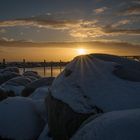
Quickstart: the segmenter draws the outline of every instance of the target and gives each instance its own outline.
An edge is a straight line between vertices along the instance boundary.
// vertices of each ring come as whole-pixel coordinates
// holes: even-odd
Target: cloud
[[[138,3],[137,5],[133,5],[128,7],[129,8],[126,8],[119,13],[126,16],[136,15],[140,15],[140,5]]]
[[[105,13],[103,12],[105,11],[109,8],[105,7],[100,7],[102,8],[98,8],[93,11],[97,14]]]
[[[33,26],[41,28],[49,28],[62,29],[66,29],[70,26],[77,24],[77,20],[76,22],[74,21],[64,21],[48,20],[43,20],[33,19],[27,18],[29,19],[24,19],[12,20],[4,21],[0,21],[0,27],[8,27],[23,26]]]
[[[136,4],[140,4],[140,1],[138,0],[134,0],[133,3]]]
[[[113,25],[109,25],[107,26],[106,26],[102,29],[104,33],[113,34],[111,35],[115,34],[113,35],[118,34],[116,35],[120,34],[133,35],[140,35],[140,29],[131,29],[127,28],[129,29],[125,28],[115,28],[111,26]]]
[[[123,25],[131,24],[132,22],[132,21],[128,19],[124,19],[122,20],[121,20],[113,24],[112,23],[112,27],[115,27],[113,28]]]
[[[0,33],[6,33],[6,30],[4,29],[0,29]]]
[[[6,39],[2,38],[4,39],[0,39],[0,46],[7,47],[51,47],[68,48],[66,47],[75,48],[77,46],[83,46],[81,45],[85,46],[90,49],[90,48],[99,47],[103,47],[107,48],[109,47],[114,48],[121,47],[130,48],[134,47],[135,48],[139,48],[140,50],[140,44],[134,44],[125,42],[113,41],[107,41],[109,40],[103,41],[99,41],[83,42],[49,42],[51,43],[47,42],[39,42],[41,43],[28,41],[19,40],[15,41],[17,40],[12,40]]]
[[[33,26],[41,28],[45,28],[60,29],[68,29],[77,27],[78,28],[80,26],[87,26],[91,25],[92,26],[95,22],[96,24],[97,20],[81,20],[83,19],[79,20],[55,20],[51,19],[53,20],[41,19],[31,18],[27,18],[25,19],[10,20],[6,21],[0,21],[0,27],[8,27],[23,26]]]
[[[116,35],[117,33],[117,35],[121,34],[130,35],[140,35],[140,28],[130,28],[122,27],[122,25],[134,24],[132,23],[135,22],[128,19],[122,19],[124,20],[119,20],[118,22],[110,24],[111,25],[107,25],[102,28],[102,31],[105,33],[110,34],[114,35],[112,34]]]
[[[4,21],[0,21],[0,27],[8,27],[25,26],[29,27],[31,26],[41,28],[51,29],[56,30],[67,30],[70,36],[77,38],[93,38],[101,36],[107,36],[111,35],[111,36],[115,35],[115,36],[120,34],[129,35],[140,35],[140,29],[138,28],[127,28],[121,26],[123,25],[132,24],[132,22],[134,22],[129,19],[125,19],[116,21],[116,23],[113,23],[109,25],[104,24],[100,24],[99,20],[93,19],[95,20],[87,19],[77,19],[72,20],[68,19],[55,19],[53,16],[53,19],[49,13],[49,18],[46,18],[42,16],[36,17],[32,17],[20,19],[10,20]],[[96,9],[99,13],[107,8],[105,7],[101,7],[103,8]]]
[[[70,33],[71,36],[81,38],[96,37],[101,36],[105,34],[102,30],[103,29],[99,27],[95,27],[83,28],[82,27],[80,28],[71,30]]]
[[[0,21],[0,27],[7,27],[24,26],[34,26],[40,28],[44,28],[58,30],[68,30],[71,36],[76,37],[87,37],[92,33],[93,34],[96,32],[92,30],[96,30],[97,26],[97,22],[99,21],[95,20],[81,20],[83,19],[79,20],[51,20],[31,18],[28,18],[26,19],[11,20],[7,21]],[[91,29],[91,33],[90,32]]]
[[[6,37],[2,37],[1,40],[2,41],[11,42],[15,40],[12,38],[10,38],[10,39]]]

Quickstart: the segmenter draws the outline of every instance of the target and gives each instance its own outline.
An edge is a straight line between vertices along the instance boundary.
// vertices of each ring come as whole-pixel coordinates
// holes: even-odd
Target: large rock
[[[131,110],[115,111],[107,113],[106,113],[93,120],[86,124],[78,130],[71,140],[139,140],[140,138],[140,132],[139,134],[140,126],[140,109],[135,109]]]
[[[31,99],[29,99],[22,97],[11,97],[13,98],[8,98],[0,103],[0,137],[4,139],[19,140],[33,140],[37,139],[43,129],[44,125],[44,121],[41,118],[38,112],[34,103]]]
[[[41,77],[36,71],[27,71],[22,74],[25,76],[32,76],[38,79],[42,78]]]
[[[20,77],[16,77],[14,78],[9,80],[1,85],[1,86],[5,92],[12,92],[16,95],[19,95],[17,96],[21,95],[22,90],[24,89],[26,85],[32,82],[32,80],[28,78],[23,76],[18,76]]]
[[[4,89],[0,88],[0,101],[1,101],[9,97],[14,97],[15,95],[13,91],[5,91]]]
[[[108,112],[118,110],[140,108],[140,62],[138,62],[117,56],[101,54],[93,54],[89,55],[83,56],[78,56],[67,65],[65,69],[54,81],[50,89],[50,95],[48,96],[46,101],[48,110],[48,118],[49,122],[48,124],[51,132],[54,139],[59,140],[59,138],[65,140],[69,138],[74,134],[76,130],[84,120],[88,118],[92,114],[97,114],[101,112]]]
[[[48,118],[48,123],[51,134],[54,140],[69,140],[69,139],[79,127],[83,121],[87,119],[90,115],[94,115],[94,114],[98,113],[98,109],[94,110],[94,112],[85,114],[79,113],[74,112],[67,104],[61,101],[56,99],[50,94],[49,94],[46,99],[46,103]]]
[[[97,54],[92,55],[80,56],[75,58],[72,62],[67,65],[65,69],[54,81],[51,88],[52,96],[68,104],[71,108],[77,112],[82,113],[88,113],[93,111],[93,107],[96,106],[100,108],[105,112],[116,110],[139,108],[140,108],[140,62],[129,60],[121,57],[109,55]]]
[[[1,73],[4,73],[8,71],[8,72],[12,72],[20,74],[18,73],[20,73],[19,68],[15,67],[7,67],[4,69],[0,70]]]
[[[9,80],[16,77],[20,76],[20,74],[14,72],[8,71],[4,71],[6,72],[0,73],[0,85]]]
[[[49,92],[48,88],[49,90],[49,87],[47,86],[43,86],[45,87],[40,87],[35,90],[29,97],[34,100],[44,100],[47,96]]]
[[[54,77],[45,77],[47,78],[42,78],[31,83],[27,85],[26,86],[22,93],[22,96],[28,96],[32,94],[36,89],[41,87],[50,86],[52,83],[54,79]]]

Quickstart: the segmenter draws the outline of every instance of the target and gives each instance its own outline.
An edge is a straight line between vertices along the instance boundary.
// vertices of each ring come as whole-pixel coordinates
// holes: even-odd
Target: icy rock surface
[[[135,61],[130,60],[120,57],[111,55],[99,54],[91,54],[93,55],[79,56],[77,57],[67,65],[65,69],[54,81],[51,88],[51,93],[55,98],[60,100],[67,104],[75,111],[81,113],[88,113],[93,112],[94,107],[96,106],[101,109],[105,112],[116,110],[122,110],[127,109],[140,108],[140,71],[140,63]],[[138,79],[131,79],[134,77],[138,77]],[[123,73],[126,77],[122,77]],[[127,72],[127,75],[124,74]]]
[[[41,78],[37,80],[36,80],[33,82],[27,85],[26,86],[22,93],[22,95],[26,97],[27,96],[31,95],[37,88],[46,87],[47,85],[47,87],[51,85],[54,79],[54,77],[44,77],[46,78]]]
[[[3,138],[7,138],[17,140],[33,140],[37,138],[40,134],[43,128],[44,124],[44,122],[41,118],[38,112],[37,113],[36,107],[33,101],[30,99],[22,97],[11,97],[13,98],[8,98],[0,103],[0,136]]]
[[[116,111],[106,113],[99,117],[98,117],[85,125],[77,131],[75,135],[70,139],[73,140],[139,140],[140,138],[140,132],[139,134],[140,126],[140,109],[134,109],[134,110]]]
[[[16,77],[9,80],[1,85],[1,88],[6,92],[13,92],[15,95],[20,96],[22,92],[22,91],[25,87],[26,85],[32,82],[32,80],[28,78],[23,76],[18,76],[20,77]]]

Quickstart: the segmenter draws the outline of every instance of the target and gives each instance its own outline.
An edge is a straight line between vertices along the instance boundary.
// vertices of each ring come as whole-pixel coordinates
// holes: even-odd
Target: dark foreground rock
[[[17,73],[13,72],[7,72],[7,71],[4,73],[0,73],[0,85],[9,80],[15,77],[21,76]]]
[[[1,73],[10,72],[18,73],[19,74],[20,73],[19,68],[15,67],[7,67],[5,68],[0,71]]]
[[[2,139],[21,140],[37,140],[45,125],[45,123],[40,114],[38,110],[34,101],[28,98],[20,97],[11,97],[13,98],[8,98],[0,102],[0,136]]]
[[[25,76],[32,76],[37,78],[38,79],[42,78],[41,77],[36,71],[27,71],[22,74]]]
[[[10,91],[5,91],[2,89],[0,89],[0,101],[1,101],[9,97],[14,97],[15,96],[14,92]]]
[[[90,115],[97,116],[103,109],[103,112],[109,112],[118,110],[122,110],[140,108],[140,62],[139,62],[121,57],[112,55],[100,54],[90,54],[92,55],[79,56],[75,58],[66,66],[64,71],[55,79],[50,89],[50,93],[46,100],[47,107],[48,113],[48,124],[51,133],[54,140],[68,140],[76,131],[83,122],[87,121]],[[75,140],[81,140],[80,138]]]
[[[54,79],[54,77],[48,77],[46,78],[42,78],[31,83],[26,86],[22,93],[23,94],[21,95],[26,97],[30,95],[38,88],[45,86],[50,86],[52,83]]]
[[[62,101],[55,99],[52,95],[51,97],[51,93],[50,92],[46,99],[46,103],[48,116],[48,123],[50,131],[51,134],[54,140],[69,140],[69,139],[76,131],[84,120],[86,120],[89,116],[95,114],[93,113],[87,114],[77,113],[72,110],[67,104],[62,102]]]
[[[1,101],[7,98],[9,96],[6,94],[5,93],[1,88],[0,91],[0,101]]]

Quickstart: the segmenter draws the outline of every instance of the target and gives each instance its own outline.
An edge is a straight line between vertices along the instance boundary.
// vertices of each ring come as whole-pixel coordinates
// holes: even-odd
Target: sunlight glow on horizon
[[[87,54],[87,50],[82,48],[78,48],[77,50],[77,54],[80,55],[82,55]]]
[[[78,43],[80,44],[74,43],[76,44],[70,43],[65,44],[67,43],[62,44],[58,43],[59,44],[55,43],[56,44],[37,44],[34,46],[33,47],[30,43],[28,47],[27,48],[27,44],[23,45],[20,46],[20,44],[13,46],[2,46],[0,52],[0,61],[2,62],[3,59],[6,59],[7,62],[12,61],[23,61],[23,59],[26,59],[26,61],[41,62],[45,60],[48,61],[61,61],[59,60],[66,61],[70,61],[75,57],[79,55],[82,55],[94,53],[102,53],[118,55],[140,55],[140,51],[138,51],[137,47],[132,47],[126,50],[126,47],[123,48],[120,44],[120,47],[115,47],[110,44],[107,46],[103,44],[104,45],[92,44],[86,44]]]

